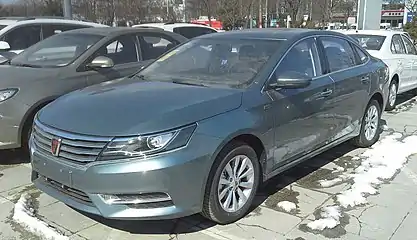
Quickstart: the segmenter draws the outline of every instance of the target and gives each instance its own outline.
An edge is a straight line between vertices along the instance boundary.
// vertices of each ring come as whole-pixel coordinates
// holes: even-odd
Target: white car
[[[384,61],[388,65],[391,81],[389,99],[386,110],[393,110],[395,106],[397,95],[410,90],[417,88],[417,51],[407,33],[400,31],[376,30],[354,30],[350,31],[340,31],[356,39],[371,55]]]
[[[62,18],[40,17],[0,17],[0,51],[9,51],[18,54],[27,48],[44,39],[57,33],[80,28],[99,27],[107,27],[109,26],[90,22],[64,19]]]
[[[161,29],[179,34],[189,39],[202,35],[219,32],[219,31],[214,28],[207,26],[198,24],[186,23],[149,23],[145,24],[133,25],[132,27],[157,28]]]

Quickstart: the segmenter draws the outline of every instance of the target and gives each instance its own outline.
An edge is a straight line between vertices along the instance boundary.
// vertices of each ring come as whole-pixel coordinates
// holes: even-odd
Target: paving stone
[[[393,235],[391,239],[392,240],[415,240],[416,238],[415,233],[417,218],[417,208],[415,205],[412,210],[407,214],[404,220]]]
[[[73,233],[75,233],[81,230],[89,227],[97,223],[93,220],[74,210],[61,202],[57,202],[48,206],[39,208],[38,214],[42,217],[47,219],[68,230]]]
[[[3,174],[0,178],[0,193],[11,190],[11,189],[16,188],[20,186],[27,185],[31,184],[31,171],[29,168],[20,165],[15,167],[2,170],[1,173]]]
[[[375,205],[370,205],[365,208],[360,209],[356,209],[348,212],[349,214],[354,216],[360,220],[361,224],[360,236],[365,236],[370,238],[381,239],[387,239],[394,233],[396,229],[401,223],[406,215],[412,207],[405,205],[399,204],[394,208]],[[357,234],[357,229],[353,233]]]
[[[269,229],[277,233],[281,234],[285,234],[290,231],[300,223],[301,219],[295,216],[266,208],[262,207],[259,214],[244,218],[238,221],[237,223],[242,226],[260,226],[266,229]]]

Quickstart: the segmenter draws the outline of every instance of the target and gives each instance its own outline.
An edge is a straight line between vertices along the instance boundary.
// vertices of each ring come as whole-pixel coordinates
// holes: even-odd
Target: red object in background
[[[223,28],[222,22],[217,20],[212,20],[211,23],[211,27],[212,27],[218,30],[222,30]],[[204,20],[199,19],[195,20],[193,20],[190,22],[196,24],[200,24],[204,25],[209,26],[209,22],[208,20]]]

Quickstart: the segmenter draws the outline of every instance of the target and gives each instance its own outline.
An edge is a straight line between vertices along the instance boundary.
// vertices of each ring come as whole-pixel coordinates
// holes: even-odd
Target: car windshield
[[[13,65],[17,65],[31,67],[60,67],[68,65],[74,61],[89,48],[98,42],[104,36],[89,34],[75,33],[73,34],[56,34],[32,46],[14,58],[11,63]]]
[[[366,35],[356,34],[352,34],[349,36],[357,40],[362,47],[368,50],[380,50],[386,38],[386,36],[374,35]]]
[[[227,39],[206,38],[202,39],[195,39],[188,42],[161,57],[137,74],[141,79],[149,81],[169,81],[177,83],[181,83],[206,86],[211,85],[222,85],[227,87],[240,88],[247,87],[252,81],[255,76],[263,67],[271,57],[279,48],[284,40],[237,39]]]

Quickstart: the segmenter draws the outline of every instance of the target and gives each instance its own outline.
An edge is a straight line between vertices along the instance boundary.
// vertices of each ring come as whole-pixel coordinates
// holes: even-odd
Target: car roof
[[[256,28],[252,29],[247,29],[235,31],[231,31],[221,32],[215,34],[203,35],[196,38],[234,38],[239,39],[237,38],[244,39],[267,39],[284,40],[288,40],[301,38],[306,37],[310,35],[325,35],[346,36],[336,32],[316,30],[311,29],[289,28],[273,28],[261,29]]]
[[[90,26],[99,27],[105,27],[107,26],[102,24],[86,21],[74,20],[68,19],[49,17],[0,17],[0,25],[16,25],[32,23],[49,23],[74,24]]]
[[[203,24],[185,23],[147,23],[143,24],[134,25],[131,27],[153,27],[157,28],[168,29],[172,30],[173,28],[180,27],[200,27],[212,29],[217,31],[217,30],[209,26],[203,25]]]
[[[60,33],[61,34],[72,34],[76,33],[85,34],[92,34],[104,36],[108,36],[112,37],[112,36],[125,34],[134,33],[144,32],[151,33],[159,33],[163,32],[172,36],[183,38],[183,37],[177,34],[169,32],[166,32],[160,29],[148,28],[142,28],[122,27],[99,27],[95,28],[81,28]]]
[[[361,34],[366,35],[374,35],[385,36],[387,37],[392,36],[395,34],[402,34],[407,33],[403,31],[391,30],[387,30],[381,29],[383,30],[342,30],[336,31],[342,33],[349,35],[357,35]]]

